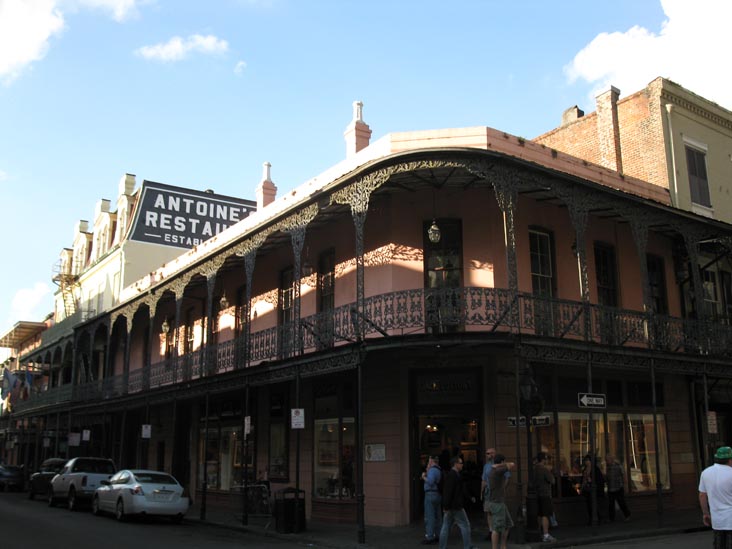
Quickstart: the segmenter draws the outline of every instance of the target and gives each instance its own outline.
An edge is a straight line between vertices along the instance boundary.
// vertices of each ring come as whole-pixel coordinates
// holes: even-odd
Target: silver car
[[[190,505],[190,499],[183,494],[183,488],[174,477],[164,472],[149,470],[120,470],[108,480],[104,480],[97,489],[92,500],[92,510],[95,515],[105,512],[113,513],[117,520],[124,521],[129,515],[151,515],[168,516],[178,523],[182,520]]]

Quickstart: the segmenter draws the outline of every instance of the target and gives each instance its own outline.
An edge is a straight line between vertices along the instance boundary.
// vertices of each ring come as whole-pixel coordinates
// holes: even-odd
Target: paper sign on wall
[[[303,408],[295,408],[291,410],[291,429],[305,429],[305,416]]]
[[[151,425],[149,424],[143,424],[142,427],[142,431],[141,435],[143,439],[150,439],[151,437]]]

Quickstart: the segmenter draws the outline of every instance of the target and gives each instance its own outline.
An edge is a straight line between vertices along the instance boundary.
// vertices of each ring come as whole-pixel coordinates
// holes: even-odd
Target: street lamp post
[[[542,412],[543,402],[538,392],[538,388],[532,374],[530,367],[526,366],[521,373],[519,385],[521,396],[521,413],[525,418],[525,422],[527,437],[527,452],[528,478],[526,494],[526,542],[539,541],[540,537],[538,526],[538,509],[534,478],[533,449],[533,438],[532,433],[533,429],[532,418]]]

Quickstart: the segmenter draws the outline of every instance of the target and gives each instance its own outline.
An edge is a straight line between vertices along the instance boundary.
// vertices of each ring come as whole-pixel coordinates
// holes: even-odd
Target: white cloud
[[[727,0],[659,0],[666,18],[657,34],[643,27],[635,26],[624,32],[601,33],[585,46],[564,69],[570,83],[580,79],[593,84],[591,101],[594,105],[594,96],[614,84],[624,95],[641,89],[658,76],[666,77],[697,93],[732,110],[732,73],[725,69],[729,51],[729,22],[732,18],[732,3]]]
[[[64,20],[63,15],[57,7],[57,0],[0,0],[0,80],[7,84],[13,81],[28,64],[43,59],[48,51],[50,38],[64,29]]]
[[[192,52],[207,54],[220,54],[228,51],[228,42],[213,35],[204,35],[194,34],[185,39],[178,36],[173,37],[167,42],[139,48],[135,53],[147,59],[165,62],[171,62],[183,60]]]
[[[25,288],[17,291],[13,298],[11,303],[10,318],[14,319],[13,322],[20,320],[40,320],[46,316],[53,306],[44,299],[51,295],[51,288],[47,284],[40,282],[36,282],[32,288]]]
[[[10,178],[9,177],[8,173],[2,170],[0,170],[0,182],[6,181]]]
[[[234,70],[235,74],[240,75],[243,73],[247,66],[246,62],[242,60],[239,60],[235,66]]]
[[[82,9],[98,9],[109,12],[114,19],[121,22],[137,14],[137,6],[155,0],[0,0],[0,82],[8,84],[18,77],[23,70],[34,62],[42,60],[47,53],[50,46],[50,39],[65,29],[64,12]]]
[[[137,15],[137,6],[141,3],[140,0],[76,0],[80,6],[84,7],[100,9],[110,12],[115,20],[121,22]]]

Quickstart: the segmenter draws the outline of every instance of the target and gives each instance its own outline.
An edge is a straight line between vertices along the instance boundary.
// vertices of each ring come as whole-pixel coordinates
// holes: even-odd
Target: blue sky
[[[272,177],[281,195],[344,158],[343,132],[351,117],[353,100],[364,101],[364,119],[373,131],[372,140],[394,131],[485,125],[530,139],[558,125],[563,110],[577,103],[588,112],[594,110],[594,95],[612,82],[624,94],[640,89],[657,76],[665,76],[731,109],[732,82],[719,57],[729,53],[726,24],[732,17],[732,2],[721,0],[617,0],[613,2],[528,0],[524,1],[335,0],[0,0],[0,224],[3,267],[0,271],[0,333],[19,320],[41,320],[52,308],[52,268],[62,248],[71,246],[75,223],[80,219],[92,220],[95,204],[101,198],[115,199],[119,179],[127,171],[145,179],[253,199],[264,161],[272,162]]]

